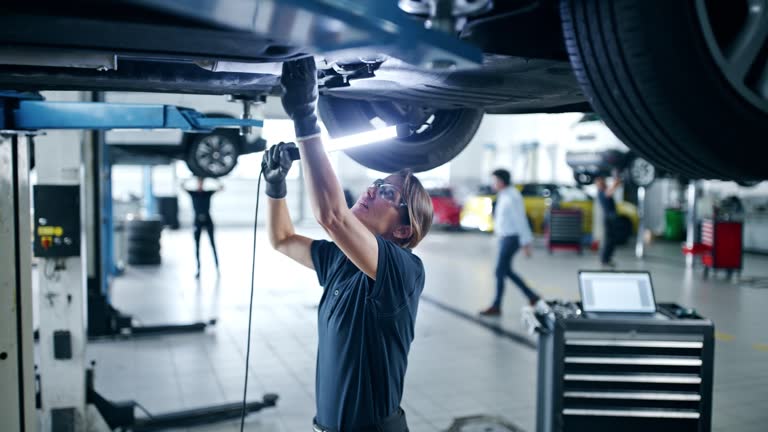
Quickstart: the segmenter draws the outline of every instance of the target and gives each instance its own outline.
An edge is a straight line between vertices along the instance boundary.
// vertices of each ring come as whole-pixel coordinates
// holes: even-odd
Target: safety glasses
[[[377,179],[369,186],[377,190],[378,196],[396,206],[403,208],[407,208],[407,205],[404,200],[401,199],[399,203],[397,201],[397,196],[400,191],[397,187],[393,185],[388,183],[381,179]]]

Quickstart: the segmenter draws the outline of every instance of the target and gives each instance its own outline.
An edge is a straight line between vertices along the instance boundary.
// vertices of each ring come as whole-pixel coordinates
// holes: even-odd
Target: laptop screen
[[[579,286],[582,303],[582,307],[585,312],[617,312],[640,313],[654,313],[656,308],[650,276],[649,272],[618,272],[580,271],[579,276]]]

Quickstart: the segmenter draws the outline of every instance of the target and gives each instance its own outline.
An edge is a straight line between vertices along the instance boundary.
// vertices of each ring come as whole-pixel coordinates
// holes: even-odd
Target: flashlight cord
[[[240,432],[244,431],[244,421],[246,413],[246,404],[248,381],[249,361],[250,357],[251,339],[252,316],[253,308],[254,287],[255,273],[256,248],[258,221],[258,214],[260,199],[260,190],[263,170],[261,170],[258,178],[256,198],[256,202],[253,231],[252,260],[250,286],[250,296],[249,305],[248,324],[245,367],[243,397],[241,413]]]

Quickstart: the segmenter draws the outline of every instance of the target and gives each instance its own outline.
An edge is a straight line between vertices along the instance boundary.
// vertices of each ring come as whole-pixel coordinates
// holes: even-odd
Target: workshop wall
[[[572,135],[571,128],[582,115],[578,113],[560,114],[496,115],[485,115],[476,135],[465,150],[451,162],[450,183],[460,201],[476,191],[478,185],[491,183],[490,173],[497,168],[510,169],[514,182],[551,181],[572,184],[573,180],[572,172],[565,162],[565,152],[574,145],[575,140]],[[532,143],[538,143],[538,150],[531,151]]]

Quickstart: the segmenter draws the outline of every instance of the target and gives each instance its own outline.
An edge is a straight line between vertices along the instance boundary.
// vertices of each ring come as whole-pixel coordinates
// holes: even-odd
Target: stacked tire
[[[180,224],[178,216],[178,196],[155,196],[156,200],[158,211],[163,222],[163,225],[173,230],[177,230],[180,228]]]
[[[128,265],[158,265],[161,263],[160,248],[160,239],[163,226],[162,218],[157,217],[152,218],[140,219],[131,220],[127,222],[126,227],[128,250]]]

